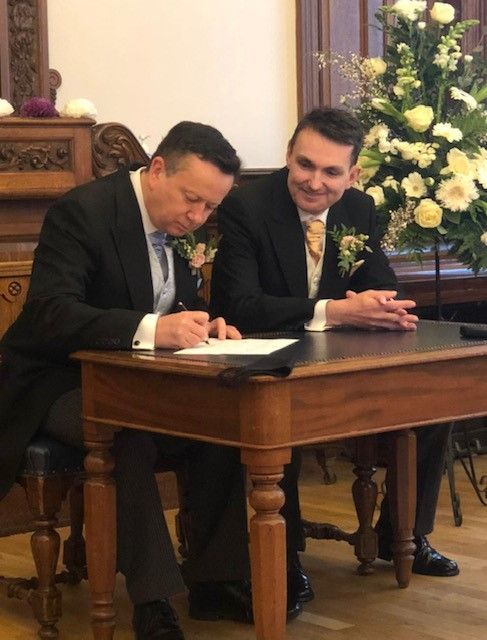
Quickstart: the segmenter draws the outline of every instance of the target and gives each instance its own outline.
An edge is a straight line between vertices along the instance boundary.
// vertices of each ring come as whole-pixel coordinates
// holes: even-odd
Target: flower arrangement
[[[84,117],[89,118],[95,118],[97,115],[97,111],[95,105],[90,100],[82,98],[69,100],[64,106],[60,114],[65,117],[80,118]]]
[[[32,97],[23,103],[20,108],[20,116],[25,117],[47,118],[58,117],[58,113],[53,103],[49,99],[42,97]]]
[[[426,22],[426,0],[397,0],[394,5],[380,8],[375,16],[388,40],[383,59],[317,55],[320,66],[336,62],[341,74],[352,81],[352,91],[341,100],[354,109],[367,131],[359,162],[361,172],[358,186],[374,198],[385,250],[404,251],[420,262],[423,253],[443,242],[452,254],[476,273],[487,268],[487,112],[483,104],[487,98],[484,60],[478,54],[463,55],[459,43],[464,33],[479,21],[469,20],[454,23],[455,11],[451,4],[436,1],[430,12],[430,22]]]
[[[364,264],[364,259],[357,260],[357,255],[364,251],[371,253],[372,249],[365,244],[369,237],[367,234],[356,234],[356,230],[354,227],[348,228],[342,224],[340,228],[335,227],[328,232],[337,246],[339,251],[338,260],[338,264],[340,276],[343,277],[348,273],[351,277],[359,267]]]
[[[207,243],[198,241],[193,233],[189,233],[181,237],[173,238],[170,244],[182,258],[188,260],[188,265],[191,269],[193,274],[199,275],[200,270],[204,264],[213,262],[217,251],[217,247],[219,238],[215,237],[210,238]]]
[[[11,115],[14,111],[14,109],[10,102],[5,99],[1,98],[0,99],[0,117],[3,117]]]

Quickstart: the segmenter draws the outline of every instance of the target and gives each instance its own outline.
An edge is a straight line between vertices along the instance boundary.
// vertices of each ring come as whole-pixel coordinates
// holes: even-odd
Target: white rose
[[[95,105],[88,99],[81,98],[79,99],[72,99],[67,102],[59,115],[66,117],[79,118],[85,117],[88,118],[95,118],[97,115],[97,111]]]
[[[442,209],[434,200],[427,198],[420,201],[419,205],[414,210],[415,223],[424,228],[433,228],[438,226],[442,220]]]
[[[12,114],[14,112],[14,108],[13,107],[8,101],[4,99],[0,99],[0,117],[8,116]]]
[[[370,187],[364,192],[367,194],[371,196],[374,200],[376,206],[378,206],[382,205],[385,201],[384,191],[383,191],[382,187],[378,186],[372,186],[374,187]]]
[[[441,2],[435,2],[430,12],[431,18],[435,21],[441,24],[448,24],[454,20],[455,16],[455,10],[453,6],[447,3]]]
[[[430,106],[418,105],[418,106],[404,112],[404,113],[408,126],[417,132],[421,133],[426,131],[432,123],[434,116],[433,110]]]
[[[379,76],[384,74],[387,68],[386,62],[380,57],[374,57],[372,58],[368,58],[365,60],[366,66],[369,69],[373,76]]]

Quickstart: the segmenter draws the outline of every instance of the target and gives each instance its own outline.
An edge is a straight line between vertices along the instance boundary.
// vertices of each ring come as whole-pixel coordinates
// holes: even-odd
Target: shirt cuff
[[[159,314],[146,314],[140,322],[132,340],[132,348],[135,350],[155,350],[155,341],[156,327],[159,316]]]
[[[326,309],[329,299],[325,299],[321,300],[318,300],[314,308],[314,313],[313,317],[309,322],[305,323],[304,327],[306,331],[322,332],[330,328],[326,323]]]

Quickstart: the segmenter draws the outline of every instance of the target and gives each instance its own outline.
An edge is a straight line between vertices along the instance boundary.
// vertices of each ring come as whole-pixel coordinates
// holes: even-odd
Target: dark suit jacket
[[[211,310],[244,331],[258,331],[302,329],[304,323],[312,318],[316,300],[325,298],[342,299],[348,288],[358,292],[368,289],[396,289],[397,281],[380,246],[376,231],[375,209],[372,198],[353,188],[347,190],[340,201],[330,208],[327,221],[328,230],[343,224],[369,236],[368,244],[374,251],[360,256],[366,262],[351,276],[340,277],[337,264],[338,250],[332,238],[327,234],[323,268],[317,299],[308,299],[306,256],[303,230],[297,210],[287,188],[287,169],[282,169],[262,179],[235,190],[225,199],[218,211],[219,231],[222,235],[212,273]]]
[[[55,203],[47,213],[36,252],[28,297],[22,313],[5,335],[1,343],[2,361],[0,400],[0,497],[9,490],[26,446],[40,425],[52,403],[63,393],[80,385],[79,364],[68,358],[72,352],[82,349],[131,349],[132,338],[142,317],[153,310],[153,293],[148,251],[139,209],[127,169],[74,189]],[[186,262],[175,253],[176,299],[191,309],[202,308],[202,301],[197,297],[196,280]]]

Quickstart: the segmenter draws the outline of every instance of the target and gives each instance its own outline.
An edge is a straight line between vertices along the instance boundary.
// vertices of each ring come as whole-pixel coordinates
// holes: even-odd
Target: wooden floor
[[[299,618],[288,625],[287,640],[476,640],[485,640],[487,634],[487,507],[481,506],[457,461],[456,475],[462,502],[464,522],[462,527],[456,528],[453,523],[446,479],[443,483],[436,528],[431,540],[439,550],[460,562],[461,574],[453,578],[433,578],[415,575],[408,590],[399,590],[394,580],[392,568],[388,563],[376,561],[376,574],[362,578],[355,574],[355,562],[351,548],[347,544],[330,541],[310,541],[302,562],[310,576],[316,593],[316,599],[307,605]],[[310,519],[335,522],[349,529],[354,527],[353,509],[350,497],[351,465],[341,462],[336,465],[338,483],[330,486],[320,485],[320,472],[313,459],[306,456],[301,491],[304,516]],[[87,584],[74,587],[63,586],[63,616],[59,625],[61,639],[90,640]],[[201,623],[187,619],[186,597],[182,594],[174,599],[187,640],[250,640],[254,638],[252,627],[230,623]],[[0,640],[35,640],[36,627],[26,603],[0,598]],[[32,575],[28,535],[19,536],[0,539],[0,574]],[[133,638],[130,623],[132,609],[124,589],[123,580],[119,577],[117,582],[116,607],[118,616],[116,639],[123,640]],[[487,455],[477,459],[480,472],[487,475]],[[375,477],[380,480],[384,475],[380,469]]]

